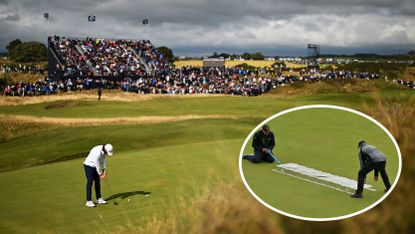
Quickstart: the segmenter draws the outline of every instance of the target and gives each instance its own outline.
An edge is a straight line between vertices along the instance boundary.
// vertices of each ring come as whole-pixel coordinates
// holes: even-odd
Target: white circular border
[[[369,210],[381,202],[392,192],[398,181],[401,173],[402,165],[401,153],[398,145],[392,134],[380,123],[376,120],[368,115],[350,108],[340,106],[319,104],[321,105],[306,105],[288,109],[277,113],[271,116],[263,121],[253,129],[244,142],[241,149],[239,159],[239,168],[241,177],[245,186],[254,198],[262,204],[272,210],[280,214],[293,218],[309,221],[331,221],[349,218],[360,214]],[[396,149],[398,153],[399,161],[399,165],[398,174],[391,188],[384,196],[371,205],[363,209],[358,211],[351,214],[329,218],[313,218],[300,216],[291,214],[278,209],[268,204],[255,194],[246,181],[243,173],[242,166],[242,160],[243,152],[248,142],[252,137],[255,132],[260,129],[260,127],[273,119],[288,113],[300,110],[308,109],[312,109],[315,108],[325,108],[332,109],[341,110],[353,113],[363,117],[369,120],[374,123],[378,126],[384,130],[387,134],[394,144]]]

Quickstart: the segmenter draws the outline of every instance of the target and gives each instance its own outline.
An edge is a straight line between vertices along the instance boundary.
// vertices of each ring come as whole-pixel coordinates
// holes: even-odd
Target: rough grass
[[[0,115],[0,144],[17,138],[22,137],[33,135],[43,131],[51,130],[56,128],[56,126],[52,126],[51,124],[39,121],[38,122],[28,121],[20,121],[13,116]]]
[[[187,66],[198,67],[202,67],[203,65],[203,64],[202,60],[178,60],[174,62],[174,64],[175,66],[180,68],[183,67]]]
[[[50,102],[63,101],[96,101],[98,96],[95,90],[89,91],[85,91],[79,92],[69,92],[47,96],[23,97],[10,97],[0,96],[0,106],[14,106],[34,104]],[[113,90],[103,90],[102,101],[120,101],[124,102],[139,101],[149,100],[153,99],[157,97],[156,95],[142,95],[134,93],[127,93],[119,91]]]
[[[231,119],[235,120],[244,118],[244,116],[230,115],[191,115],[169,116],[152,116],[130,117],[99,118],[63,118],[41,117],[22,115],[6,115],[0,114],[0,118],[4,122],[4,126],[13,126],[16,122],[16,121],[20,124],[24,124],[37,126],[44,125],[60,127],[77,126],[92,126],[115,125],[123,125],[146,124],[153,124],[171,122],[176,122],[190,120],[225,119]]]
[[[325,93],[358,93],[373,92],[377,92],[381,90],[403,90],[408,89],[400,85],[380,79],[381,80],[368,80],[355,79],[351,80],[326,80],[319,82],[307,82],[301,81],[281,87],[275,89],[270,92],[270,94],[289,95],[309,95]]]
[[[403,76],[403,79],[409,81],[414,81],[415,79],[415,67],[411,66],[413,67],[407,67]]]
[[[249,66],[260,67],[271,67],[271,65],[275,63],[275,61],[259,60],[249,60],[239,61],[231,60],[229,61],[225,61],[225,66],[232,67],[234,67],[243,63],[245,63],[249,65]]]
[[[190,200],[182,198],[176,203],[177,211],[181,215],[173,215],[168,217],[167,220],[161,220],[156,217],[152,217],[146,225],[140,227],[132,223],[121,228],[116,232],[123,233],[130,232],[164,234],[165,233],[177,234],[184,233],[203,233],[207,234],[226,233],[263,233],[276,234],[283,233],[283,225],[281,225],[281,218],[268,209],[259,204],[248,192],[243,186],[240,181],[233,181],[228,183],[219,182],[215,182],[215,186],[205,186],[194,198]]]
[[[344,220],[346,232],[373,233],[412,233],[415,227],[415,219],[412,218],[415,213],[415,179],[415,145],[413,140],[415,136],[415,101],[414,96],[405,102],[400,102],[395,98],[391,98],[383,99],[379,97],[375,105],[366,105],[363,110],[382,123],[385,127],[389,129],[399,144],[402,154],[403,166],[399,182],[388,198],[375,208],[361,216],[345,221]]]
[[[15,82],[36,83],[34,82],[40,81],[44,81],[45,76],[47,76],[47,73],[38,75],[37,74],[19,73],[11,73],[11,79]]]

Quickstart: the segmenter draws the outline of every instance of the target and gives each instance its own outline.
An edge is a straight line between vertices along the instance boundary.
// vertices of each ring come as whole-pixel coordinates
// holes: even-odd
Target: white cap
[[[107,153],[108,156],[112,156],[113,154],[113,146],[110,144],[105,144],[104,148]]]

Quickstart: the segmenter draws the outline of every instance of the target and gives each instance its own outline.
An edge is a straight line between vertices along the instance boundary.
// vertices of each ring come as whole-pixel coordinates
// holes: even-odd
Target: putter
[[[109,183],[108,184],[108,180],[105,180],[108,188],[112,195],[114,195],[114,194]],[[115,198],[113,201],[114,206],[115,205],[118,205],[118,201],[117,203]]]

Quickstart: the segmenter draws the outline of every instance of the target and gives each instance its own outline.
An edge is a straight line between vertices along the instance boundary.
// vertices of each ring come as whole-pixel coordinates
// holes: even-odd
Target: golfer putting
[[[100,180],[107,180],[108,176],[106,168],[106,155],[111,156],[113,155],[113,146],[110,144],[106,144],[102,145],[98,145],[92,148],[84,162],[83,161],[87,181],[86,188],[86,207],[96,207],[95,203],[92,202],[92,186],[95,182],[95,186],[96,202],[98,204],[107,204],[107,201],[104,200],[101,195],[101,191]]]
[[[378,173],[380,172],[383,182],[386,188],[385,191],[386,192],[390,189],[391,185],[387,174],[385,169],[386,165],[386,157],[384,153],[379,150],[374,146],[368,144],[363,140],[358,143],[358,155],[360,163],[360,169],[358,173],[358,182],[357,189],[355,193],[350,196],[353,198],[362,198],[363,189],[366,177],[367,174],[373,170],[374,170],[374,180],[378,182]]]
[[[263,125],[262,129],[260,131],[256,132],[253,138],[252,146],[254,149],[254,155],[244,155],[243,158],[244,159],[248,160],[254,163],[266,162],[271,163],[275,162],[279,164],[281,163],[275,156],[272,151],[275,146],[275,138],[273,133],[268,125]]]

